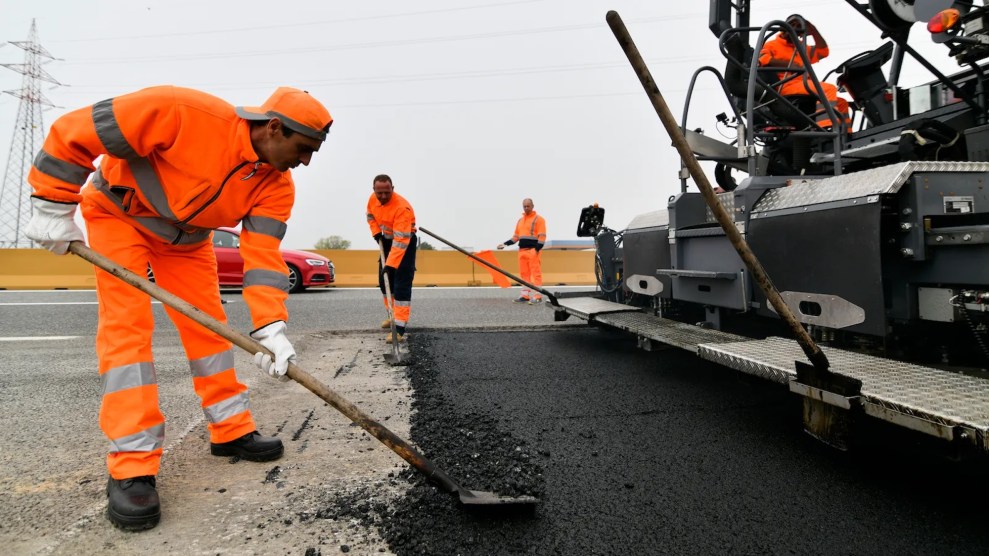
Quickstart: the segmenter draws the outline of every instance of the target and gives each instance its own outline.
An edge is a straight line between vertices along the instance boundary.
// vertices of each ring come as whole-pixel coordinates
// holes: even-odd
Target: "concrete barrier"
[[[95,289],[95,275],[89,263],[72,255],[56,256],[42,249],[0,249],[0,289]],[[494,282],[486,267],[455,251],[418,251],[417,256],[417,270],[414,285],[419,287],[494,286]],[[595,285],[593,265],[594,255],[593,251],[562,251],[544,250],[542,256],[544,285]],[[309,250],[332,259],[336,270],[335,287],[372,287],[377,285],[377,268],[378,252],[370,250]],[[498,264],[511,274],[519,275],[517,250],[494,251]]]

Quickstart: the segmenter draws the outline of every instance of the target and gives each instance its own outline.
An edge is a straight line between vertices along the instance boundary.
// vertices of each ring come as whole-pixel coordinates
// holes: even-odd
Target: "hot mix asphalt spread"
[[[798,400],[779,386],[744,377],[676,350],[649,353],[637,350],[631,337],[599,330],[571,328],[566,330],[489,333],[420,333],[410,345],[412,366],[394,370],[408,373],[414,392],[411,440],[429,458],[464,487],[509,495],[528,494],[541,498],[535,510],[469,511],[414,470],[396,471],[390,482],[409,489],[397,502],[384,502],[371,487],[331,495],[317,512],[297,515],[300,520],[345,519],[376,528],[395,554],[685,554],[710,553],[889,554],[989,554],[986,464],[973,467],[937,458],[911,440],[892,441],[884,428],[848,455],[822,446],[801,431]]]

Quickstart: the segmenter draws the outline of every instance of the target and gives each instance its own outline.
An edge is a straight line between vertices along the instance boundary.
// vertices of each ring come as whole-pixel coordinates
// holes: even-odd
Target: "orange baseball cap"
[[[306,91],[290,87],[280,87],[259,107],[236,107],[236,113],[241,117],[248,120],[269,120],[277,117],[289,129],[314,139],[325,141],[328,130],[333,120],[327,109],[317,100]]]

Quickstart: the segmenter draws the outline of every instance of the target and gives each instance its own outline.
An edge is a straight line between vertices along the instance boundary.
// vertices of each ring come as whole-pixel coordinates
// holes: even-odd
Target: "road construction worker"
[[[54,122],[27,178],[34,188],[33,213],[25,235],[57,254],[66,254],[69,242],[85,240],[73,217],[80,204],[91,248],[142,277],[150,266],[159,285],[224,323],[211,229],[242,224],[240,251],[245,267],[243,294],[254,325],[251,335],[275,355],[256,353],[255,362],[267,374],[282,379],[296,354],[286,335],[288,271],[278,249],[296,196],[290,168],[308,164],[325,139],[333,120],[326,108],[306,91],[281,86],[259,107],[235,107],[211,95],[182,87],[160,86],[121,95],[63,115]],[[96,269],[99,320],[96,339],[102,395],[99,423],[109,442],[108,518],[123,529],[148,529],[159,523],[160,503],[156,488],[165,432],[152,353],[153,314],[149,296],[104,271]],[[165,308],[180,335],[209,430],[211,454],[253,461],[277,460],[284,453],[281,439],[261,436],[251,415],[248,388],[236,376],[231,343],[173,310]],[[93,161],[102,156],[98,170]]]
[[[546,226],[545,219],[534,211],[534,204],[531,198],[527,198],[522,201],[523,216],[518,220],[513,237],[496,247],[500,250],[515,243],[519,244],[519,264],[521,279],[535,286],[542,286],[541,257],[540,253],[546,241]],[[533,304],[542,302],[542,297],[539,291],[531,290],[523,284],[520,297],[513,302]]]
[[[787,33],[781,32],[773,39],[766,42],[760,52],[759,61],[760,66],[787,68],[803,67],[803,61]],[[829,54],[828,43],[814,25],[798,14],[793,14],[786,19],[786,23],[791,26],[804,43],[808,57],[812,64],[826,58]],[[804,72],[782,72],[777,75],[781,83],[774,88],[783,96],[807,96],[820,97],[808,73]],[[820,82],[826,98],[838,116],[844,119],[846,131],[850,129],[849,108],[848,102],[837,95],[837,87],[833,84]],[[816,123],[823,128],[832,127],[831,120],[819,99],[816,110]],[[815,44],[808,44],[805,38],[809,33]]]
[[[372,181],[373,192],[368,201],[366,215],[370,231],[375,241],[382,246],[386,260],[383,266],[379,260],[378,269],[379,287],[382,293],[385,307],[390,310],[392,301],[394,306],[393,316],[397,334],[397,340],[401,342],[407,340],[408,336],[407,330],[411,312],[412,285],[414,280],[417,243],[415,215],[410,203],[402,196],[394,192],[394,187],[391,179],[388,175],[382,174],[374,177]],[[386,276],[393,299],[389,300],[386,293],[384,282]],[[381,324],[382,328],[390,328],[392,323],[388,318]],[[393,339],[390,333],[386,339],[386,343],[392,343]]]

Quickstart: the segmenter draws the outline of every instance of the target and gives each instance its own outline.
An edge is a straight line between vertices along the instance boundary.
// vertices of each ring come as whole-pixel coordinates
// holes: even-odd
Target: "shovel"
[[[392,349],[392,353],[386,353],[384,357],[386,361],[393,366],[407,365],[409,364],[401,352],[398,345],[398,337],[394,315],[394,299],[391,294],[391,292],[388,275],[384,271],[385,264],[386,262],[382,243],[379,239],[378,244],[382,270],[382,277],[385,290],[387,311],[391,329]]]
[[[448,493],[457,495],[461,504],[469,507],[498,506],[534,506],[538,501],[535,497],[526,495],[514,497],[501,495],[490,492],[469,490],[459,484],[429,460],[420,454],[408,443],[322,383],[293,363],[289,363],[287,376],[302,385],[339,411],[401,457]],[[69,246],[68,251],[133,286],[234,344],[252,354],[263,352],[273,356],[271,352],[252,338],[231,328],[171,293],[124,268],[78,241],[72,241]]]
[[[819,398],[829,393],[851,399],[860,395],[861,380],[831,371],[829,360],[785,303],[764,268],[735,225],[733,218],[722,205],[682,132],[622,20],[616,11],[608,11],[606,20],[629,61],[655,110],[701,194],[731,243],[771,305],[790,328],[810,363],[795,361],[797,382],[820,392],[813,394]],[[804,419],[807,432],[828,444],[842,450],[848,450],[851,421],[845,410],[810,396],[804,396]]]
[[[478,262],[533,290],[537,291],[548,298],[551,304],[555,306],[559,306],[556,296],[550,292],[540,287],[534,285],[472,254],[460,247],[444,239],[424,228],[419,225],[418,230],[423,232],[441,242],[460,252],[473,260]]]

